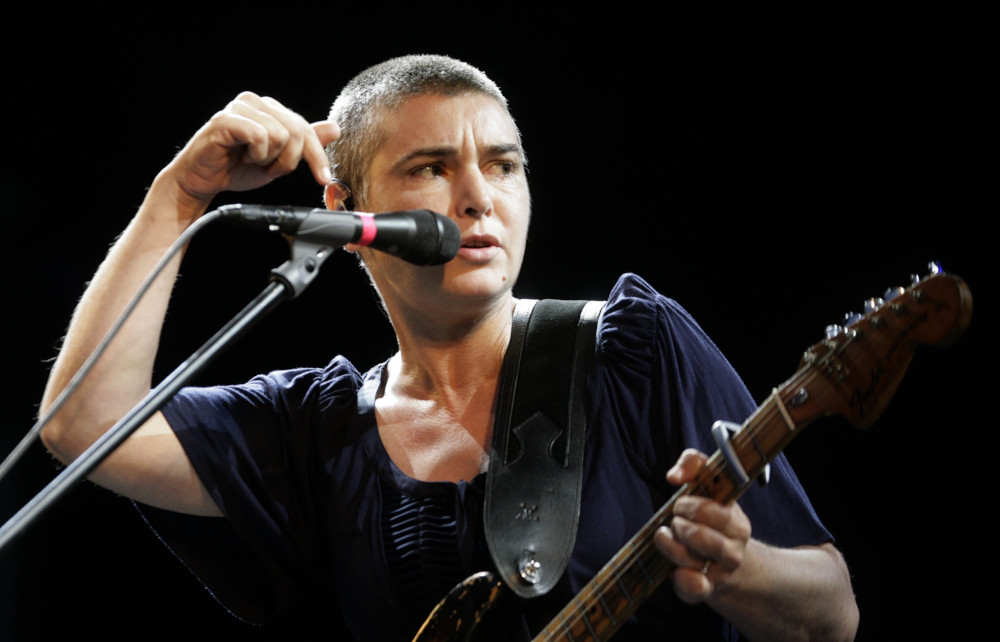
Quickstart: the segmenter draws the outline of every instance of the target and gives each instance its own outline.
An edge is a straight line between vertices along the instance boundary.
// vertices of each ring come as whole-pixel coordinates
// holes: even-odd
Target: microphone
[[[319,208],[310,209],[302,207],[234,204],[221,206],[218,210],[223,220],[249,227],[283,233],[300,239],[328,244],[339,247],[351,243],[370,247],[418,265],[425,266],[442,264],[454,258],[460,247],[460,232],[457,225],[449,218],[428,210],[412,210],[373,214],[360,212],[332,211]]]

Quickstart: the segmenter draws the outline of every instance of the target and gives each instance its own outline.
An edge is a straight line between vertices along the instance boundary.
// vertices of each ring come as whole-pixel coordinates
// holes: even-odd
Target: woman
[[[520,136],[499,89],[479,71],[449,58],[420,56],[392,60],[363,72],[349,84],[334,105],[330,120],[311,125],[273,100],[244,93],[207,123],[158,176],[139,211],[98,272],[80,303],[42,403],[46,407],[86,357],[165,248],[225,190],[254,189],[306,162],[325,191],[326,205],[376,212],[420,208],[444,213],[458,224],[463,242],[456,258],[442,266],[416,267],[364,248],[355,248],[381,297],[399,342],[397,354],[362,375],[340,356],[325,367],[269,373],[243,385],[183,391],[96,470],[93,480],[144,504],[190,515],[225,516],[268,580],[267,598],[280,603],[317,584],[330,586],[358,639],[407,639],[427,611],[457,579],[491,564],[482,542],[481,505],[500,367],[510,336],[514,285],[523,256],[531,208]],[[611,293],[598,336],[599,364],[589,378],[589,429],[580,528],[570,567],[556,591],[527,605],[526,628],[536,628],[592,575],[670,493],[662,473],[675,485],[694,477],[712,443],[703,430],[715,418],[741,420],[754,408],[747,393],[718,351],[683,311],[635,277],[625,277]],[[742,500],[748,511],[690,496],[678,503],[672,526],[657,533],[657,548],[678,567],[672,574],[673,591],[662,590],[625,629],[645,638],[679,632],[703,637],[735,634],[732,625],[752,639],[852,638],[858,621],[847,570],[783,458],[767,494],[752,491]],[[171,279],[163,279],[72,402],[42,436],[47,446],[64,461],[71,460],[147,393]],[[779,547],[751,538],[750,513],[758,530]],[[212,584],[220,579],[194,560]],[[221,582],[224,600],[236,581]]]

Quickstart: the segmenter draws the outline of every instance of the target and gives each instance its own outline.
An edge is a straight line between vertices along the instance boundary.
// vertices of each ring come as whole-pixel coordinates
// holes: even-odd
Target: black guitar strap
[[[573,549],[579,516],[586,420],[585,388],[588,366],[595,350],[596,327],[604,302],[548,300],[519,300],[515,310],[510,343],[502,367],[484,509],[485,532],[490,552],[505,584],[521,597],[530,598],[545,594],[555,585],[565,569]]]

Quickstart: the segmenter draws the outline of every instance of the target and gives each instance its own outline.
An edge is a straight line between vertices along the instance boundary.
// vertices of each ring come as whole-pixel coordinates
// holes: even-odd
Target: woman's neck
[[[485,469],[488,459],[497,389],[504,354],[509,341],[514,300],[509,298],[460,331],[439,321],[432,332],[418,332],[423,324],[401,323],[394,318],[401,349],[388,363],[383,391],[376,403],[376,419],[381,440],[389,456],[404,473],[425,481],[447,481],[470,480]]]
[[[514,298],[508,295],[501,301],[476,315],[456,316],[449,319],[425,314],[397,316],[392,320],[399,343],[399,351],[390,363],[387,391],[394,395],[443,402],[447,406],[461,404],[471,396],[483,392],[483,382],[492,382],[495,387],[510,336]]]

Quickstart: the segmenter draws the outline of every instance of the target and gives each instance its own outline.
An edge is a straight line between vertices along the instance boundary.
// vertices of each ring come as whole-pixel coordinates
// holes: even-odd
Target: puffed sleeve
[[[742,423],[757,407],[743,382],[715,344],[677,302],[663,296],[638,276],[627,274],[621,277],[610,295],[600,327],[598,342],[601,362],[599,390],[601,413],[607,413],[613,425],[617,426],[636,466],[654,483],[666,485],[662,478],[684,448],[692,447],[711,455],[717,448],[710,430],[716,419]],[[739,501],[750,518],[756,538],[777,546],[814,545],[833,539],[819,520],[807,496],[783,454],[772,463],[771,482],[763,488],[754,483]]]

